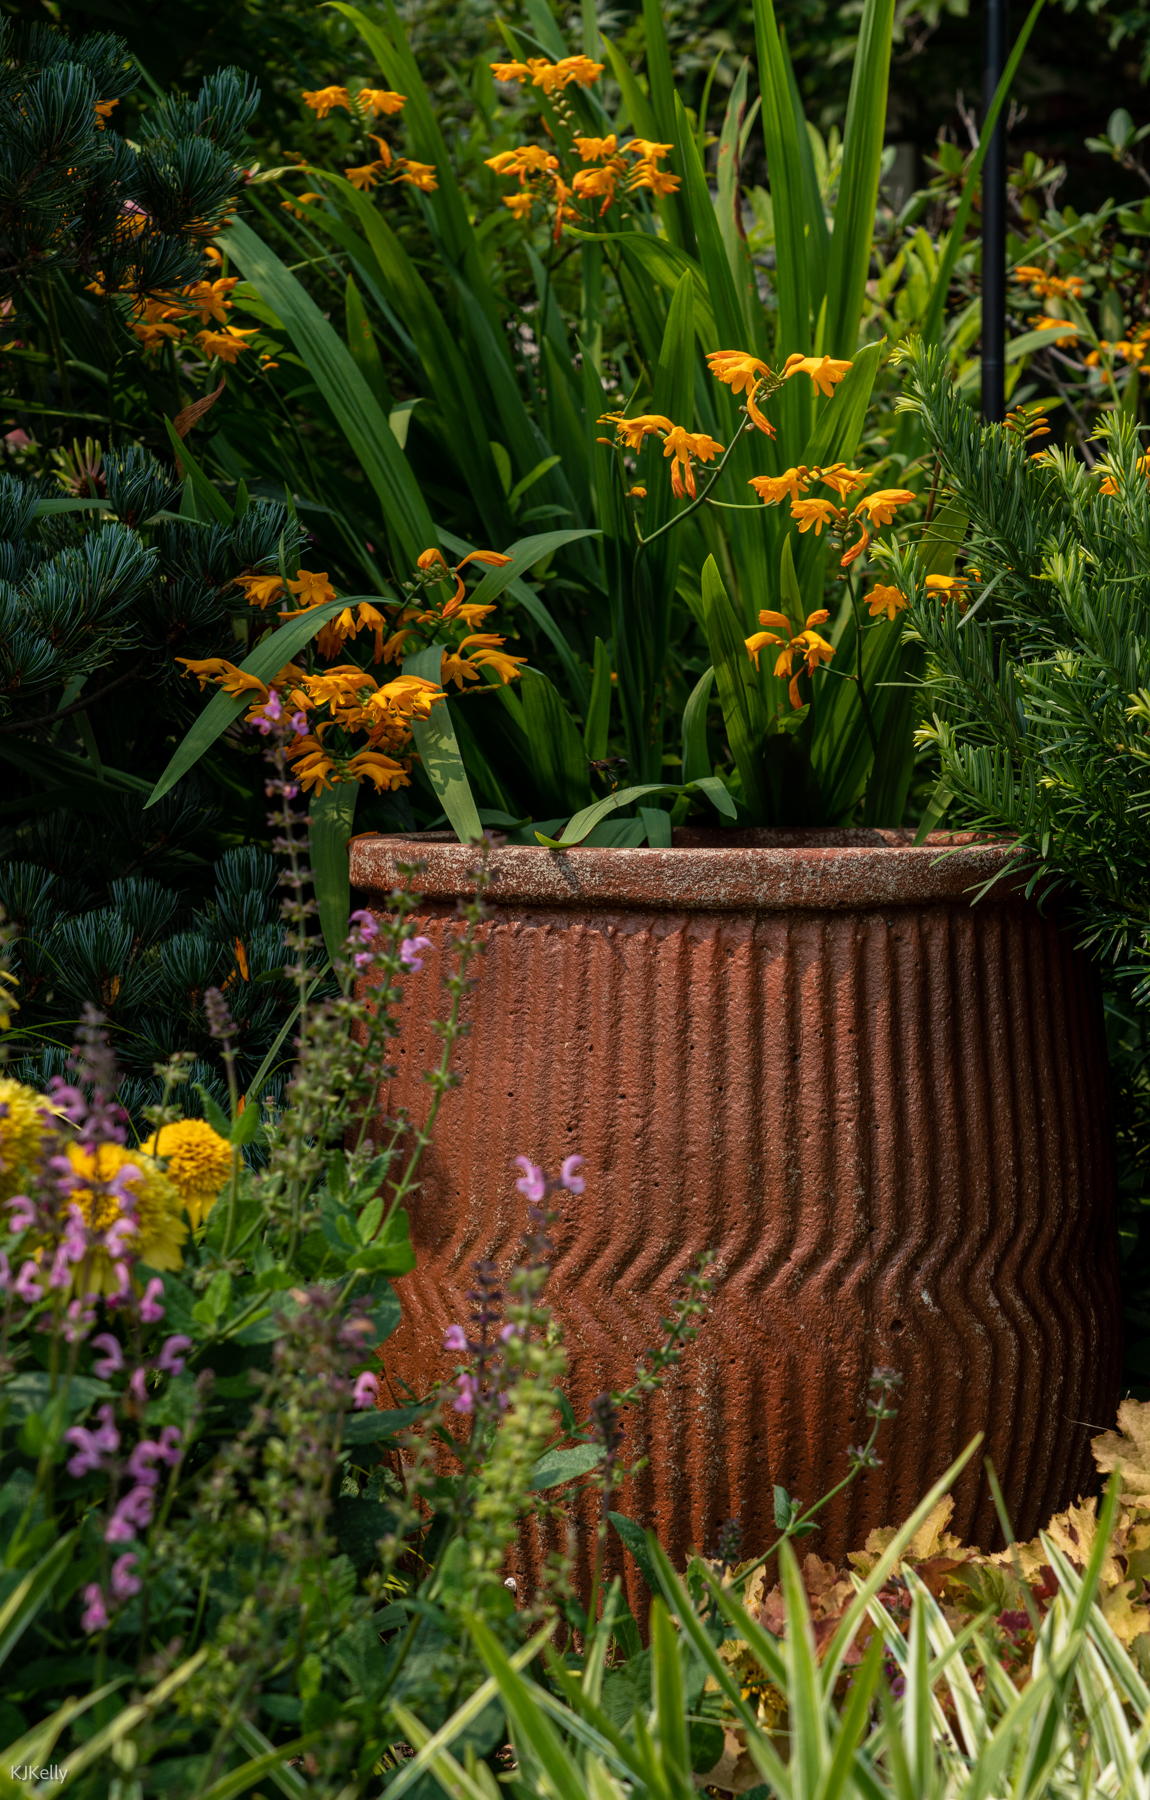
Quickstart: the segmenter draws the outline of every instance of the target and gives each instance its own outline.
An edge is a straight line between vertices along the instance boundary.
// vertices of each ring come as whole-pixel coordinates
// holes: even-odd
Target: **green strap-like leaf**
[[[334,782],[314,796],[310,808],[312,823],[310,831],[311,857],[318,914],[326,950],[334,964],[348,935],[350,907],[350,885],[348,841],[352,834],[359,789],[358,781]]]
[[[150,794],[146,807],[154,804],[194,766],[217,739],[253,701],[253,691],[238,696],[225,693],[221,688],[213,697],[185,736]],[[287,622],[263,640],[238,668],[254,676],[265,685],[292,659],[326,622],[346,606],[354,606],[362,600],[375,601],[378,595],[337,599],[314,608]]]
[[[452,826],[462,843],[474,842],[481,838],[483,829],[468,780],[447,703],[441,702],[432,707],[427,719],[412,719],[413,738],[425,772]],[[438,643],[408,656],[403,661],[403,672],[439,683],[444,650],[452,647]]]
[[[682,729],[682,773],[684,782],[690,782],[710,774],[711,768],[707,753],[706,730],[707,710],[716,673],[712,666],[706,670],[694,687],[684,710]]]
[[[175,455],[184,466],[186,479],[190,484],[198,499],[212,516],[221,524],[229,527],[234,521],[234,510],[216,488],[175,428],[171,419],[166,417],[164,421],[168,437]]]
[[[47,1600],[57,1579],[71,1560],[77,1533],[73,1531],[59,1539],[45,1555],[19,1582],[0,1608],[0,1664],[2,1664]]]
[[[594,642],[594,670],[585,722],[584,745],[589,761],[601,761],[606,755],[608,746],[612,689],[610,659],[607,647],[597,636]]]
[[[541,844],[554,849],[568,849],[583,841],[599,822],[615,810],[656,794],[681,794],[697,790],[704,793],[722,814],[732,818],[736,816],[736,808],[724,784],[713,777],[704,777],[687,784],[643,784],[619,790],[587,807],[573,817],[565,828],[562,839],[552,839],[537,830],[536,837]]]
[[[384,413],[360,377],[349,351],[301,284],[247,224],[237,219],[229,227],[224,240],[227,254],[283,321],[295,348],[316,381],[381,504],[403,569],[414,568],[421,552],[437,543],[434,525],[418,485]]]
[[[826,293],[827,309],[822,349],[833,358],[852,358],[857,348],[875,227],[875,216],[885,131],[894,6],[894,0],[865,0],[858,36],[843,141],[843,161],[830,248]]]

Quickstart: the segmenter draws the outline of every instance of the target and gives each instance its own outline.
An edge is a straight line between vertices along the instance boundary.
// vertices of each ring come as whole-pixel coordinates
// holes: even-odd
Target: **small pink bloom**
[[[138,1559],[135,1553],[128,1552],[120,1556],[113,1565],[111,1573],[110,1588],[113,1600],[122,1603],[141,1591],[142,1582],[133,1572]]]
[[[353,1390],[353,1408],[362,1410],[375,1407],[378,1400],[378,1385],[376,1376],[368,1370],[357,1376]]]
[[[378,933],[379,927],[378,922],[370,911],[362,908],[351,913],[349,923],[354,926],[358,926],[360,934],[365,941],[370,942]]]
[[[526,1156],[520,1155],[515,1158],[515,1162],[522,1171],[522,1178],[516,1182],[516,1188],[535,1204],[544,1199],[546,1191],[545,1179],[541,1167],[532,1163]]]
[[[86,1607],[81,1620],[81,1628],[89,1634],[104,1630],[108,1625],[109,1621],[102,1590],[98,1584],[92,1583],[85,1588],[84,1595]]]
[[[105,1403],[97,1410],[97,1418],[102,1422],[93,1436],[93,1440],[103,1453],[112,1455],[120,1446],[120,1436],[114,1424],[114,1410],[111,1403]]]
[[[77,1206],[73,1202],[68,1209],[68,1226],[62,1245],[71,1263],[80,1263],[87,1254],[89,1246],[87,1229],[82,1214]]]
[[[128,1473],[134,1481],[148,1488],[153,1488],[158,1485],[159,1477],[152,1465],[160,1456],[160,1445],[154,1441],[145,1439],[137,1443],[130,1456],[127,1467]]]
[[[430,939],[424,936],[417,936],[403,941],[400,946],[400,958],[405,968],[413,972],[419,972],[423,966],[423,953],[433,951],[435,947]]]
[[[159,1371],[174,1376],[178,1375],[182,1372],[185,1362],[184,1352],[191,1349],[193,1340],[184,1334],[175,1334],[165,1339],[156,1362],[156,1367]]]
[[[120,1371],[124,1366],[122,1350],[118,1340],[111,1333],[103,1333],[92,1339],[92,1348],[102,1351],[102,1359],[93,1365],[93,1372],[99,1379],[107,1379]]]
[[[120,1261],[131,1254],[129,1240],[136,1235],[138,1227],[135,1220],[127,1215],[117,1218],[104,1236],[104,1246],[113,1261]]]
[[[161,1303],[164,1293],[163,1281],[158,1277],[154,1277],[148,1282],[139,1307],[141,1321],[148,1323],[157,1322],[164,1317],[164,1307]]]
[[[520,1328],[514,1324],[508,1323],[502,1327],[498,1335],[500,1343],[506,1343],[520,1335]]]
[[[129,1391],[141,1406],[146,1403],[146,1368],[141,1364],[133,1372],[129,1381]]]
[[[297,711],[289,720],[289,726],[296,736],[306,736],[310,728],[305,714],[301,711]]]
[[[443,1342],[446,1350],[466,1353],[469,1347],[467,1338],[463,1327],[457,1323],[449,1326],[445,1334]]]
[[[468,1373],[464,1373],[459,1377],[457,1394],[452,1404],[455,1411],[466,1414],[473,1412],[475,1401],[478,1395],[478,1385],[474,1377]]]
[[[39,1272],[36,1263],[30,1259],[24,1262],[14,1284],[14,1291],[19,1298],[31,1305],[39,1301],[43,1296],[43,1291],[36,1279]]]
[[[182,1434],[179,1427],[170,1425],[162,1428],[157,1449],[157,1457],[172,1467],[178,1464],[183,1454]]]
[[[94,1435],[82,1426],[74,1426],[64,1432],[64,1441],[75,1446],[76,1454],[67,1462],[67,1473],[75,1479],[82,1478],[86,1473],[99,1469],[102,1465],[101,1451]]]
[[[126,1261],[113,1261],[113,1271],[117,1280],[117,1289],[113,1294],[105,1296],[106,1306],[110,1309],[131,1303],[134,1297],[132,1291],[129,1270]]]
[[[581,1155],[571,1155],[564,1160],[561,1166],[560,1179],[562,1186],[567,1190],[576,1194],[581,1194],[585,1187],[585,1181],[577,1172],[582,1165],[584,1160]]]
[[[37,1213],[33,1202],[28,1196],[18,1195],[5,1203],[10,1213],[9,1226],[10,1232],[18,1232],[33,1226]]]
[[[129,1542],[136,1536],[139,1529],[144,1529],[151,1523],[154,1503],[151,1488],[138,1484],[118,1504],[104,1533],[105,1542]]]

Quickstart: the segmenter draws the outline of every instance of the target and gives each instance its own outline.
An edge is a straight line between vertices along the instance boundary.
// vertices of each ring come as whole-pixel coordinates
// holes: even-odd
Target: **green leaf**
[[[483,829],[464,766],[447,703],[433,705],[427,719],[412,719],[413,738],[424,769],[447,817],[461,842],[475,842],[481,838]],[[406,657],[403,662],[403,672],[440,682],[443,651],[449,647],[438,643]]]
[[[895,0],[865,0],[856,45],[843,141],[843,158],[830,251],[826,293],[827,307],[822,349],[834,358],[852,358],[857,349],[874,236],[876,208],[884,142]]]
[[[646,1534],[639,1524],[626,1516],[610,1511],[607,1516],[625,1547],[631,1555],[652,1593],[656,1595],[659,1591],[659,1582],[649,1555]]]
[[[731,605],[713,556],[708,557],[702,572],[701,589],[708,643],[730,749],[741,777],[748,807],[757,823],[770,823],[770,802],[760,750],[766,731],[767,721],[756,672],[746,648],[745,637]]]
[[[290,1800],[303,1800],[308,1790],[307,1784],[295,1769],[282,1764],[269,1769],[268,1773],[271,1780]],[[275,1748],[259,1729],[248,1721],[241,1719],[235,1723],[233,1730],[237,1741],[253,1756],[267,1755]]]
[[[72,1530],[59,1539],[46,1554],[19,1582],[0,1607],[0,1665],[4,1662],[48,1599],[58,1578],[71,1563],[78,1533]]]
[[[572,812],[584,804],[590,791],[588,759],[582,740],[571,716],[551,682],[540,671],[524,669],[518,683],[535,782],[545,805],[547,814]]]
[[[245,1104],[243,1110],[238,1113],[229,1133],[229,1139],[234,1148],[241,1148],[253,1142],[261,1127],[261,1112],[258,1104]]]
[[[347,441],[379,499],[396,552],[396,560],[404,571],[415,567],[420,553],[437,542],[432,520],[417,483],[382,410],[361,379],[349,351],[300,283],[246,223],[233,219],[224,238],[227,253],[283,321],[295,347],[320,388]]]
[[[273,1775],[276,1770],[298,1755],[315,1741],[314,1735],[298,1738],[253,1758],[221,1777],[207,1788],[199,1791],[198,1800],[231,1800],[250,1789],[263,1777]]]
[[[777,355],[799,351],[808,355],[811,348],[811,321],[802,166],[795,120],[772,0],[752,0],[762,98],[762,124],[770,177],[775,227],[778,304]]]
[[[357,1250],[347,1260],[347,1269],[394,1277],[402,1276],[416,1267],[417,1257],[411,1244],[408,1212],[403,1208],[397,1208],[384,1225],[382,1233],[367,1246]]]
[[[469,603],[484,605],[491,603],[526,572],[548,559],[558,550],[579,540],[600,535],[598,531],[591,528],[580,528],[549,531],[519,539],[509,546],[507,553],[511,560],[507,565],[489,567],[477,588],[469,595]]]
[[[233,509],[219,492],[199,464],[185,442],[176,431],[171,419],[164,416],[167,434],[175,454],[184,465],[187,480],[191,483],[198,499],[218,522],[229,527],[234,521]]]
[[[612,689],[609,650],[597,635],[594,641],[594,659],[593,676],[584,732],[584,747],[589,761],[602,761],[606,756],[608,748]]]
[[[246,695],[230,695],[219,689],[187,733],[152,790],[144,808],[155,804],[196,764],[216,740],[257,697],[251,689]],[[243,672],[254,676],[265,685],[284,668],[325,623],[346,606],[353,606],[362,600],[375,600],[378,596],[359,595],[325,603],[286,623],[260,642],[256,649],[238,666]]]
[[[534,1464],[528,1485],[529,1491],[536,1492],[550,1489],[591,1471],[603,1460],[604,1452],[602,1444],[586,1443],[569,1448],[549,1450]]]
[[[316,902],[326,950],[333,964],[342,951],[350,926],[350,884],[348,842],[353,832],[355,811],[359,792],[359,782],[345,780],[320,790],[312,799],[310,840]]]
[[[940,781],[935,788],[913,840],[915,847],[923,844],[928,836],[938,825],[954,798],[953,792],[947,788],[944,782]]]
[[[671,816],[666,810],[659,808],[651,808],[640,806],[637,810],[645,831],[648,845],[653,848],[670,848],[673,842]]]
[[[824,407],[803,454],[810,466],[826,466],[838,460],[850,462],[857,450],[878,369],[886,353],[886,340],[878,340],[859,351],[853,358],[851,368]]]
[[[671,793],[678,794],[683,791],[680,784],[656,784],[640,785],[623,789],[588,806],[573,816],[565,827],[562,839],[552,839],[537,830],[535,835],[539,842],[553,849],[568,849],[583,841],[599,822],[620,807],[629,805],[650,795]]]
[[[359,372],[381,409],[386,412],[391,424],[391,399],[377,342],[361,296],[353,276],[348,274],[345,292],[345,319],[348,348]]]
[[[427,1415],[423,1405],[414,1405],[403,1408],[386,1410],[367,1410],[345,1416],[341,1442],[346,1446],[374,1443],[397,1434]]]

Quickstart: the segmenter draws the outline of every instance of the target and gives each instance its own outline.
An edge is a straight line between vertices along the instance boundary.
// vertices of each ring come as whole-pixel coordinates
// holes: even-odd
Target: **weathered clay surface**
[[[898,1522],[976,1431],[984,1431],[1017,1531],[1027,1536],[1089,1480],[1088,1429],[1112,1421],[1121,1357],[1110,1101],[1099,999],[1089,966],[1051,921],[1004,883],[970,903],[1009,852],[948,837],[911,849],[905,833],[743,833],[730,849],[688,840],[670,851],[501,848],[460,1091],[446,1100],[412,1219],[420,1267],[401,1282],[405,1322],[386,1350],[386,1375],[421,1391],[456,1360],[440,1348],[446,1325],[463,1317],[472,1258],[512,1265],[525,1218],[511,1159],[523,1152],[552,1170],[575,1150],[585,1157],[586,1194],[565,1204],[549,1297],[565,1330],[578,1416],[598,1390],[626,1385],[639,1352],[656,1341],[679,1275],[706,1248],[718,1251],[721,1276],[710,1321],[662,1396],[628,1418],[628,1450],[651,1460],[615,1504],[657,1530],[674,1557],[712,1546],[725,1519],[740,1516],[748,1551],[770,1541],[774,1482],[810,1502],[845,1473],[847,1446],[866,1437],[865,1380],[877,1362],[905,1376],[901,1413],[882,1450],[885,1463],[832,1504],[814,1548],[838,1560],[876,1525]],[[400,860],[425,859],[419,930],[441,943],[474,855],[451,841],[363,838],[352,846],[352,883],[371,904],[383,905]],[[430,963],[408,983],[399,1077],[386,1088],[386,1107],[425,1108],[438,994]],[[954,1530],[988,1544],[996,1528],[979,1456],[957,1485]]]

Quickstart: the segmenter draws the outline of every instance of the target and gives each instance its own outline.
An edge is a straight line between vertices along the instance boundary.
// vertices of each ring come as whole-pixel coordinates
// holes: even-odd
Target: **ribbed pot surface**
[[[464,1085],[445,1100],[412,1215],[419,1267],[399,1284],[405,1316],[384,1357],[393,1399],[451,1373],[457,1358],[441,1348],[446,1326],[464,1318],[473,1258],[512,1266],[526,1217],[511,1160],[522,1152],[554,1173],[571,1152],[584,1156],[585,1194],[564,1204],[549,1295],[571,1356],[570,1395],[581,1419],[596,1392],[628,1385],[638,1353],[657,1342],[680,1275],[707,1248],[719,1252],[713,1313],[663,1393],[627,1418],[627,1453],[651,1459],[614,1504],[657,1532],[680,1567],[690,1545],[710,1552],[726,1519],[739,1517],[747,1554],[773,1540],[773,1484],[810,1503],[846,1473],[848,1446],[866,1437],[866,1381],[874,1364],[892,1364],[904,1377],[900,1415],[879,1449],[885,1461],[829,1506],[812,1548],[838,1562],[876,1526],[899,1522],[976,1432],[984,1432],[1017,1532],[1027,1537],[1090,1482],[1089,1431],[1113,1422],[1121,1353],[1111,1100],[1099,995],[1090,965],[1050,919],[1003,882],[972,906],[973,892],[1006,864],[1009,851],[939,834],[917,849],[901,831],[679,833],[673,850],[500,848],[485,953],[466,1011],[473,1027],[457,1058]],[[474,852],[432,836],[362,838],[352,845],[352,883],[369,904],[383,906],[400,861],[425,860],[418,929],[440,944]],[[407,985],[398,1078],[386,1085],[384,1105],[424,1115],[442,996],[431,959]],[[979,1455],[956,1484],[953,1530],[986,1546],[997,1526]]]

